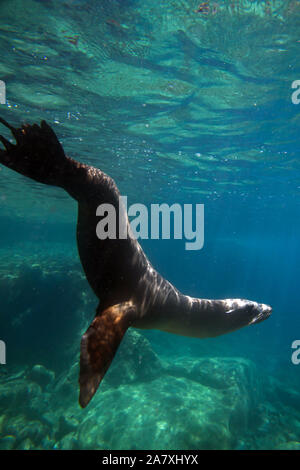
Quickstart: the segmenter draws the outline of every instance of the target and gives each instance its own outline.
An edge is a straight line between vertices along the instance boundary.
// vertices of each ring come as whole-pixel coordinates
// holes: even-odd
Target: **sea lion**
[[[100,301],[96,311],[96,316],[81,340],[79,385],[80,384],[79,404],[83,407],[87,405],[95,393],[109,366],[126,331],[130,327],[146,329],[157,329],[186,336],[201,337],[211,337],[231,332],[244,326],[260,322],[268,317],[272,310],[270,306],[251,301],[238,299],[213,300],[192,298],[182,294],[153,268],[137,240],[132,235],[126,211],[119,207],[119,191],[113,179],[98,169],[78,162],[65,155],[64,151],[51,127],[43,120],[40,125],[24,125],[16,129],[0,118],[0,122],[10,129],[16,141],[15,145],[0,135],[0,139],[6,150],[0,150],[0,163],[38,182],[63,188],[78,202],[77,242],[80,259],[88,281]],[[124,239],[99,239],[96,234],[96,226],[99,220],[96,215],[97,206],[104,203],[112,204],[121,220],[125,220],[129,235]]]

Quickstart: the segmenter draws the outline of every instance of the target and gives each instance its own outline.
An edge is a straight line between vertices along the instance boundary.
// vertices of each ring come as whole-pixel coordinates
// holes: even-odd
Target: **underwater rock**
[[[39,449],[48,450],[53,449],[54,445],[55,445],[55,441],[52,439],[47,435],[48,436],[45,436],[37,446],[36,448]]]
[[[7,405],[0,418],[0,448],[26,449],[68,449],[201,449],[298,448],[299,418],[287,414],[288,407],[281,405],[286,415],[284,422],[277,401],[273,407],[264,397],[261,380],[253,363],[245,359],[233,358],[179,358],[170,362],[160,360],[153,352],[149,343],[137,332],[133,331],[128,337],[127,348],[117,358],[110,380],[104,381],[98,394],[85,413],[79,408],[77,386],[79,365],[75,362],[67,375],[62,374],[56,382],[50,382],[46,392],[42,392],[41,387],[23,375],[11,380],[5,378],[0,382],[1,406]],[[142,354],[142,361],[148,361],[143,372],[140,367],[138,353]]]
[[[37,420],[33,421],[29,419],[25,416],[21,414],[17,416],[13,417],[6,421],[4,428],[4,434],[16,436],[18,443],[24,442],[28,439],[36,445],[40,442],[49,431],[46,426]],[[19,445],[19,443],[17,448],[21,448]]]
[[[60,416],[58,426],[57,436],[64,436],[68,434],[76,429],[79,423],[76,419],[76,418],[68,416]]]
[[[221,392],[184,379],[165,376],[150,382],[137,383],[125,386],[121,386],[116,390],[107,391],[96,398],[94,406],[79,427],[78,436],[80,448],[99,449],[199,449],[230,449],[231,437],[228,425],[228,406],[224,409]]]
[[[291,441],[283,443],[276,447],[277,450],[300,450],[300,442],[296,441]]]
[[[300,393],[295,390],[294,389],[285,387],[284,384],[281,384],[277,383],[274,391],[277,396],[281,402],[287,405],[287,406],[295,408],[299,413],[300,411]]]
[[[255,391],[258,392],[256,388],[257,384],[255,383],[257,374],[255,364],[251,361],[241,358],[212,358],[206,357],[204,358],[179,358],[173,361],[172,364],[168,363],[165,364],[166,372],[175,376],[182,376],[212,388],[221,389],[226,389],[238,382],[240,384],[255,386]]]
[[[74,432],[71,432],[63,437],[60,441],[56,442],[53,448],[55,449],[64,450],[74,450],[78,449],[78,441]]]
[[[72,403],[72,402],[77,404],[78,400],[78,386],[79,364],[77,360],[67,373],[61,375],[58,380],[52,393],[52,397],[51,401],[57,402],[57,400],[64,401],[68,397],[69,402]]]
[[[20,443],[17,447],[17,450],[31,450],[35,447],[31,440],[28,438],[25,439],[25,440]]]
[[[254,404],[259,395],[259,386],[255,382],[255,367],[251,361],[240,359],[206,358],[202,360],[189,358],[164,367],[156,378],[150,381],[137,381],[124,385],[119,385],[117,389],[108,389],[95,397],[95,403],[91,407],[88,415],[79,426],[78,433],[79,447],[93,449],[229,449],[233,447],[242,433],[246,432]],[[113,430],[118,429],[118,434]]]
[[[2,301],[1,309],[0,330],[7,343],[15,345],[10,350],[10,360],[13,365],[35,364],[37,361],[45,367],[60,372],[67,362],[72,363],[74,356],[78,352],[80,337],[83,327],[86,323],[85,314],[90,315],[96,308],[97,302],[83,274],[79,261],[64,249],[60,256],[44,250],[38,252],[29,248],[17,257],[12,253],[1,252],[0,285],[0,297]]]
[[[53,375],[42,366],[35,366],[28,375],[12,381],[0,383],[0,392],[4,399],[6,417],[1,421],[2,436],[17,436],[14,444],[2,444],[22,448],[96,449],[229,449],[246,445],[247,434],[251,428],[252,416],[261,397],[260,383],[255,366],[251,361],[237,358],[182,358],[169,362],[159,359],[152,350],[149,341],[136,331],[129,331],[99,391],[85,413],[78,406],[78,379],[79,363],[75,363],[66,374],[62,374],[55,382]],[[42,392],[41,386],[32,381],[36,373],[38,382],[48,383],[46,391]]]
[[[2,414],[1,416],[0,414],[0,436],[2,435],[3,427],[4,424],[6,419],[6,415]]]
[[[15,436],[9,435],[8,435],[1,438],[0,439],[0,450],[10,450],[14,449],[16,441],[16,440]]]
[[[27,375],[27,378],[41,386],[42,390],[43,389],[55,380],[55,374],[54,372],[49,370],[45,367],[42,365],[36,364],[38,365],[33,366],[33,367]]]
[[[162,370],[162,365],[158,357],[152,349],[149,341],[140,333],[134,330],[128,330],[123,340],[112,364],[104,379],[106,385],[113,386],[140,381],[149,381],[158,376]]]
[[[248,425],[256,408],[259,403],[261,396],[261,386],[256,369],[255,364],[251,361],[240,358],[205,358],[200,359],[186,358],[176,360],[172,364],[166,365],[166,371],[170,374],[178,377],[182,376],[192,381],[197,382],[207,387],[222,391],[224,403],[231,406],[231,410],[229,418],[228,424],[233,436],[238,436]]]
[[[41,394],[41,390],[39,385],[33,383],[29,383],[24,379],[16,379],[18,380],[13,380],[2,383],[0,383],[0,392],[1,396],[0,405],[0,409],[6,410],[13,409],[20,409],[24,411],[30,402],[30,401]]]

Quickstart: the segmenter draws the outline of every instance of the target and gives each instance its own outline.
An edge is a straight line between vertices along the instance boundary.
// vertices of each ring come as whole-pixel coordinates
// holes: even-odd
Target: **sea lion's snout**
[[[270,316],[272,312],[272,309],[270,305],[255,302],[253,301],[245,301],[245,303],[243,307],[242,307],[245,313],[246,317],[248,317],[248,324],[255,324],[265,320]]]
[[[239,327],[258,323],[267,319],[271,315],[272,311],[271,306],[253,301],[242,299],[228,299],[224,302],[227,308],[225,313],[231,317],[233,322],[235,320]]]
[[[250,323],[258,323],[265,320],[266,319],[271,315],[272,311],[272,307],[266,304],[262,304],[256,303],[254,302],[255,305],[253,309],[257,311],[257,314]]]

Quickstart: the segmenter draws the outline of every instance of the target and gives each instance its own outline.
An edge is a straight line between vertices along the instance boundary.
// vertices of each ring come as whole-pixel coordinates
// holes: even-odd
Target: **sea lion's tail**
[[[136,309],[134,304],[130,301],[114,305],[98,313],[86,332],[82,337],[81,343],[80,366],[80,375],[79,379],[80,389],[79,403],[84,409],[92,398],[109,367],[124,335],[136,317]]]

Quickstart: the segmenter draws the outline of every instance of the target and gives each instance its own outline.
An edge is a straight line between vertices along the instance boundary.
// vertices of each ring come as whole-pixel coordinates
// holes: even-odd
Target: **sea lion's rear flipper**
[[[124,302],[110,307],[98,314],[82,337],[81,343],[80,366],[80,375],[79,379],[80,389],[79,403],[84,409],[92,398],[110,365],[126,331],[136,317],[136,308],[132,302]]]

